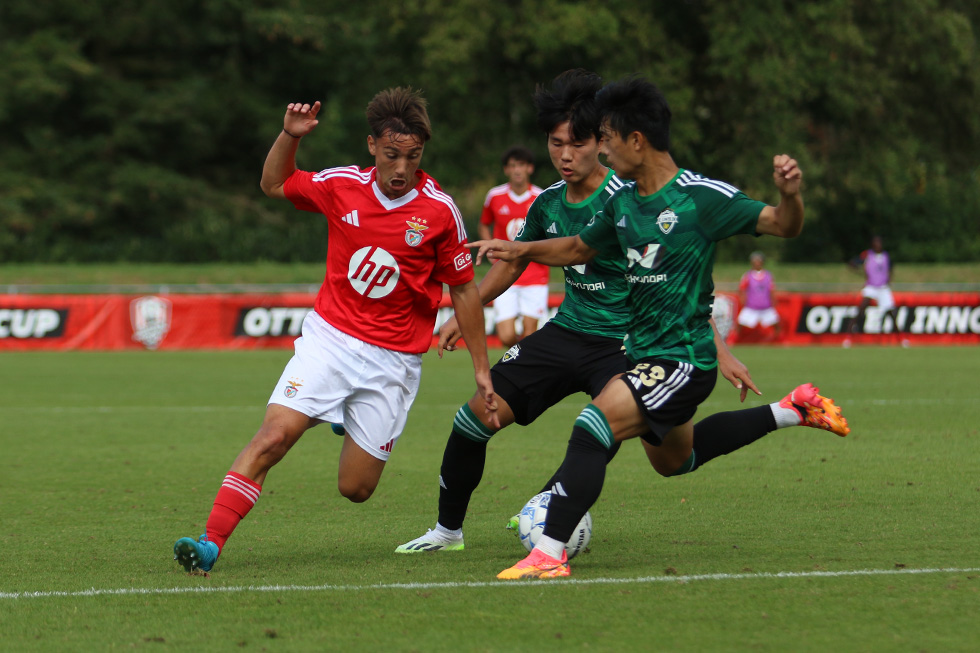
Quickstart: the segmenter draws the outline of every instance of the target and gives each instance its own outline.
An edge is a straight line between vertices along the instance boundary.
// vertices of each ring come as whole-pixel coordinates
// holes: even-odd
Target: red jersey
[[[283,185],[284,194],[298,209],[321,213],[327,218],[328,236],[325,278],[316,298],[314,310],[330,324],[346,333],[371,344],[400,352],[421,353],[429,348],[444,284],[461,285],[474,279],[471,254],[464,246],[466,235],[461,215],[452,198],[441,190],[436,181],[421,170],[417,171],[418,184],[403,197],[392,200],[383,195],[375,182],[375,168],[348,167],[329,168],[317,173],[296,170]]]
[[[503,184],[488,191],[480,218],[480,222],[485,225],[493,225],[492,234],[493,238],[514,241],[520,232],[529,209],[534,200],[543,190],[531,184],[528,191],[518,196],[510,189],[509,184]],[[513,285],[547,285],[550,277],[549,267],[539,263],[531,262]]]

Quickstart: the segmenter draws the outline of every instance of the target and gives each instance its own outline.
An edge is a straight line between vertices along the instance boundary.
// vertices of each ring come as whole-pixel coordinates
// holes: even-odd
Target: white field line
[[[572,578],[559,580],[493,581],[401,583],[358,585],[331,584],[313,585],[204,586],[161,588],[129,588],[62,591],[0,592],[0,600],[14,600],[38,598],[76,598],[81,597],[204,594],[283,592],[315,592],[393,590],[464,589],[492,587],[558,587],[572,585],[618,585],[664,583],[684,584],[694,582],[743,580],[836,578],[844,577],[980,573],[980,568],[920,568],[916,569],[871,569],[861,570],[718,574],[581,579]]]

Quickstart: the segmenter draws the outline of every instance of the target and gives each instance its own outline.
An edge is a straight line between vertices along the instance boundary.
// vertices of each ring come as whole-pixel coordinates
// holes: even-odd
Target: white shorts
[[[346,431],[358,446],[378,459],[387,460],[405,425],[408,413],[418,392],[421,372],[421,355],[393,351],[366,343],[333,327],[312,310],[303,321],[302,336],[295,341],[295,354],[287,364],[268,403],[285,406],[320,421],[343,424]]]
[[[547,319],[548,299],[549,292],[547,284],[539,285],[519,286],[515,285],[510,287],[494,300],[493,305],[495,322],[513,319],[520,315],[533,318],[539,320],[539,325]]]
[[[865,286],[861,292],[862,297],[866,297],[874,300],[881,311],[888,311],[895,307],[894,299],[889,286]]]
[[[765,309],[754,309],[745,307],[740,310],[737,320],[739,325],[749,328],[754,328],[760,325],[764,327],[768,327],[778,323],[780,319],[777,311],[772,307]]]

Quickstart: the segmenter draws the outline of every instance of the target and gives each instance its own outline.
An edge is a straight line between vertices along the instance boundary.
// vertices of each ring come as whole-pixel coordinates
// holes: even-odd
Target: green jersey
[[[716,241],[738,234],[754,234],[760,213],[766,204],[749,198],[733,186],[682,169],[666,186],[651,196],[639,196],[633,183],[626,185],[612,196],[595,219],[580,235],[584,242],[604,256],[618,256],[627,266],[626,279],[630,288],[629,304],[630,313],[626,343],[628,357],[635,361],[653,357],[691,363],[702,369],[711,369],[717,365],[717,354],[709,321],[713,299],[712,273]]]
[[[587,264],[564,267],[565,296],[552,322],[572,331],[613,338],[622,339],[626,334],[629,315],[627,300],[629,289],[625,279],[626,261],[617,253],[610,257],[597,257]],[[529,210],[522,229],[515,240],[530,241],[578,235],[610,197],[625,184],[610,170],[600,187],[586,200],[573,204],[566,200],[566,183],[561,181],[544,190],[535,200]]]

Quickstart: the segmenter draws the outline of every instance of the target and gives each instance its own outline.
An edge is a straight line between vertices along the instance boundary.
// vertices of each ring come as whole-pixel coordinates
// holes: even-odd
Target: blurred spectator
[[[861,291],[862,299],[856,316],[851,321],[847,332],[852,333],[863,333],[865,326],[865,315],[867,307],[874,301],[882,315],[881,332],[885,332],[884,317],[890,315],[892,319],[893,329],[896,324],[896,305],[889,285],[892,271],[892,262],[888,254],[883,248],[882,238],[876,234],[871,240],[871,248],[865,251],[847,263],[851,268],[857,270],[862,270],[866,280],[865,285]]]
[[[765,257],[761,251],[755,251],[749,256],[751,269],[742,275],[739,286],[739,293],[741,308],[737,320],[739,340],[773,341],[780,336],[780,316],[774,307],[773,298],[774,284],[771,272],[764,269]]]

